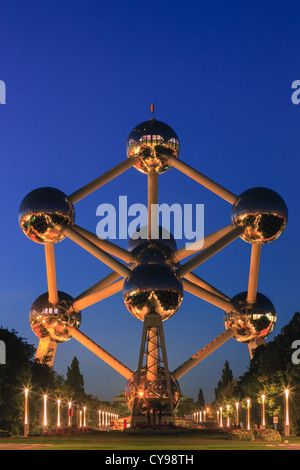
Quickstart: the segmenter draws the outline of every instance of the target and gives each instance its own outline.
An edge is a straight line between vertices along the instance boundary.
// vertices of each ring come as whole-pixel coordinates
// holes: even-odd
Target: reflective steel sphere
[[[256,338],[260,338],[264,339],[270,335],[274,329],[276,323],[277,317],[275,309],[271,301],[265,296],[263,294],[257,293],[257,300],[255,304],[248,304],[246,300],[247,296],[247,292],[243,292],[230,299],[234,307],[232,311],[224,314],[224,320],[226,329],[233,329],[235,332],[235,339],[240,342],[247,343]]]
[[[152,383],[146,378],[146,371],[142,369],[139,386],[137,386],[137,372],[134,372],[129,380],[128,380],[125,391],[125,397],[129,407],[132,411],[135,397],[139,399],[139,411],[145,411],[153,408],[167,412],[168,412],[169,399],[167,389],[167,385],[165,375],[165,371],[161,370],[158,372],[160,376],[157,380]],[[172,398],[174,410],[178,403],[180,394],[180,388],[178,382],[170,372],[170,377]]]
[[[147,226],[143,226],[133,234],[129,240],[128,245],[128,251],[132,252],[134,250],[139,247],[139,248],[144,245],[149,245]],[[176,241],[171,233],[167,230],[161,226],[159,226],[158,239],[152,240],[153,243],[155,243],[162,248],[167,247],[172,251],[176,251],[177,247]]]
[[[287,206],[281,197],[274,191],[266,188],[259,187],[248,190],[242,193],[233,206],[232,211],[232,221],[235,226],[244,226],[245,230],[241,236],[242,239],[250,243],[266,244],[278,238],[285,229],[287,224],[288,214]]]
[[[63,231],[65,227],[74,223],[75,217],[75,212],[72,204],[67,196],[62,192],[54,188],[47,187],[43,187],[32,191],[23,199],[19,209],[19,223],[23,231],[27,237],[36,242],[42,244],[58,242],[65,238]]]
[[[169,126],[163,122],[151,119],[138,125],[130,132],[127,142],[127,157],[138,157],[137,163],[134,165],[136,169],[146,174],[154,172],[160,174],[166,171],[170,168],[167,161],[170,156],[178,157],[180,146],[178,138],[174,130]]]
[[[58,291],[59,300],[57,304],[51,304],[48,299],[48,292],[44,293],[35,300],[30,309],[29,319],[31,327],[35,334],[40,338],[50,337],[54,341],[58,343],[67,341],[72,337],[69,332],[69,328],[72,327],[79,329],[81,321],[81,312],[75,312],[72,307],[74,299],[66,293]]]
[[[131,314],[143,322],[146,314],[154,310],[156,313],[160,314],[163,320],[170,318],[178,309],[182,303],[183,295],[183,288],[181,279],[176,274],[169,266],[163,264],[153,263],[141,264],[134,268],[129,276],[124,282],[123,295],[124,303]]]

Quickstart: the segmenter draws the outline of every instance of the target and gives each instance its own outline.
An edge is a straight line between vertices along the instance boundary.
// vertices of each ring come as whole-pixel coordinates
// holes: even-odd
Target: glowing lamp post
[[[247,430],[250,430],[251,429],[250,422],[250,399],[247,399]]]
[[[235,405],[236,409],[236,425],[238,428],[239,424],[239,404],[237,401]]]
[[[266,425],[265,420],[265,397],[264,393],[261,397],[262,403],[262,408],[261,425],[261,429],[265,429]]]
[[[47,398],[48,398],[46,394],[44,394],[43,399],[44,406],[43,421],[43,425],[45,429],[48,425],[47,412]]]
[[[85,429],[86,425],[86,406],[84,406],[83,411],[83,426]]]
[[[221,406],[220,409],[220,428],[223,428],[223,419],[222,412],[223,410]]]
[[[58,429],[61,425],[61,401],[59,398],[57,401],[57,427]]]
[[[29,433],[29,414],[28,403],[29,389],[27,388],[26,387],[24,391],[25,395],[25,400],[24,419],[24,437],[27,437]]]
[[[229,409],[230,408],[228,404],[226,408],[227,408],[227,426],[229,429],[230,424]]]
[[[289,436],[290,434],[290,427],[289,410],[289,391],[287,388],[285,391],[285,436]]]

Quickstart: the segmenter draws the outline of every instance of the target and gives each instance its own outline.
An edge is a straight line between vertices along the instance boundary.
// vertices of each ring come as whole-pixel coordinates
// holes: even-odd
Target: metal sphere
[[[287,207],[284,201],[275,191],[261,187],[256,187],[248,190],[242,193],[233,206],[232,211],[232,221],[235,226],[242,226],[246,228],[241,237],[242,239],[250,243],[265,244],[277,239],[286,228],[288,213]]]
[[[136,266],[124,283],[123,292],[123,299],[127,308],[131,314],[142,321],[144,321],[144,317],[153,310],[161,316],[163,321],[169,318],[178,310],[182,302],[183,296],[183,286],[181,280],[171,268],[167,265],[155,263],[147,263]]]
[[[277,319],[277,315],[274,307],[271,301],[267,297],[260,293],[257,293],[257,299],[255,304],[248,304],[246,300],[247,298],[247,292],[243,292],[231,298],[231,302],[233,305],[233,309],[229,313],[225,313],[224,320],[226,329],[232,329],[235,333],[234,337],[238,342],[248,343],[252,340],[259,338],[263,339],[269,336],[274,329]]]
[[[150,241],[154,243],[162,249],[166,247],[171,251],[176,251],[177,247],[176,241],[171,233],[167,230],[161,226],[159,226],[158,234],[158,238]],[[129,240],[128,245],[128,251],[132,252],[137,248],[150,245],[149,244],[147,226],[143,226],[132,235]]]
[[[153,119],[151,119],[136,126],[129,135],[126,148],[128,157],[138,157],[137,162],[134,166],[138,170],[145,174],[152,173],[156,173],[160,174],[166,171],[171,167],[168,164],[168,157],[173,156],[178,157],[180,148],[178,137],[174,130],[169,126],[163,122]]]
[[[137,384],[137,372],[134,372],[128,381],[125,390],[125,396],[128,406],[132,411],[135,398],[138,398],[139,411],[145,411],[153,408],[166,411],[169,404],[169,400],[166,380],[165,373],[162,369],[158,371],[160,377],[152,382],[146,377],[146,371],[144,367],[141,371],[139,386]],[[175,410],[178,403],[180,395],[180,388],[178,382],[170,372],[170,377],[172,397],[173,406]]]
[[[27,237],[36,242],[42,244],[58,242],[65,238],[63,231],[65,227],[74,223],[75,217],[75,213],[74,208],[68,197],[61,191],[57,189],[49,187],[44,187],[31,191],[23,200],[19,209],[19,223],[21,228]]]
[[[74,311],[73,306],[74,299],[68,294],[59,291],[58,293],[59,301],[55,304],[50,303],[48,299],[48,292],[44,293],[35,300],[30,309],[29,319],[31,327],[34,333],[40,338],[50,337],[52,341],[59,343],[68,341],[72,336],[70,335],[69,328],[72,327],[79,329],[81,321],[81,312]]]

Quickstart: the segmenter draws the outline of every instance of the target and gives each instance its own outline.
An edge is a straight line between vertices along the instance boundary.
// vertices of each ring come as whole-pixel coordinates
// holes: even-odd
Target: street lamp
[[[223,426],[223,421],[222,412],[223,410],[221,406],[220,408],[220,428],[224,427]]]
[[[250,422],[250,399],[247,399],[247,430],[250,430],[251,429]]]
[[[265,429],[266,425],[265,420],[265,396],[263,393],[261,396],[262,404],[262,408],[261,425],[261,429]]]
[[[48,398],[46,394],[45,393],[43,397],[44,407],[43,422],[43,426],[46,428],[48,424],[47,417],[47,398]]]
[[[290,427],[289,410],[289,390],[287,389],[285,389],[285,436],[289,436],[290,434]]]
[[[235,405],[236,409],[236,425],[238,428],[239,424],[239,404],[237,401]]]
[[[61,406],[61,399],[58,399],[57,402],[57,427],[58,429],[61,425],[61,410],[60,412]]]
[[[25,400],[24,419],[24,437],[27,437],[29,433],[29,416],[28,403],[29,389],[27,388],[26,387],[24,391],[25,395]]]
[[[227,410],[227,428],[229,428],[230,424],[229,411],[229,407],[230,409],[229,405],[226,406]]]

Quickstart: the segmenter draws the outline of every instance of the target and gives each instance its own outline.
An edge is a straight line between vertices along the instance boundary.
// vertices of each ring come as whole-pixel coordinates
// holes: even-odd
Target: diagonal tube
[[[69,198],[73,204],[77,202],[85,197],[102,186],[116,177],[134,165],[136,159],[129,157],[114,167],[81,188],[70,195]]]
[[[240,236],[240,234],[244,231],[244,227],[236,227],[232,226],[232,230],[218,240],[210,246],[196,255],[190,260],[181,266],[178,271],[179,276],[182,277],[197,267],[229,244],[233,241]]]
[[[223,236],[228,233],[233,229],[231,224],[213,233],[208,235],[205,237],[187,245],[175,251],[173,255],[177,262],[179,261],[209,247]]]
[[[92,305],[116,293],[121,291],[123,288],[124,280],[123,278],[107,286],[102,289],[85,296],[81,296],[80,298],[76,298],[73,303],[73,307],[75,311],[79,311]]]
[[[191,282],[186,279],[182,279],[183,288],[188,292],[224,310],[229,313],[232,309],[232,305],[231,302],[227,300]]]
[[[112,283],[120,278],[120,274],[113,271],[104,278],[99,281],[85,291],[81,294],[76,297],[76,301],[90,294],[100,290],[108,286]]]
[[[176,369],[172,373],[175,379],[177,380],[198,364],[213,352],[225,343],[231,338],[235,335],[234,330],[227,330],[217,337],[207,345],[195,354]]]
[[[208,189],[227,201],[232,204],[236,203],[237,196],[207,177],[196,170],[181,160],[171,155],[168,159],[169,164],[196,181]]]
[[[97,258],[117,272],[124,277],[128,277],[130,273],[130,269],[98,247],[93,243],[80,234],[75,230],[71,227],[66,227],[64,230],[64,234],[91,254]]]
[[[84,334],[75,328],[70,328],[70,332],[75,339],[100,358],[118,372],[127,379],[131,378],[132,371],[97,344]]]
[[[132,254],[125,249],[122,248],[107,240],[99,238],[97,235],[75,224],[74,223],[73,229],[80,234],[97,246],[106,252],[123,260],[124,262],[129,263],[132,261]]]
[[[185,278],[189,281],[206,290],[230,302],[230,298],[208,283],[198,276],[192,272],[187,274],[186,274]]]

